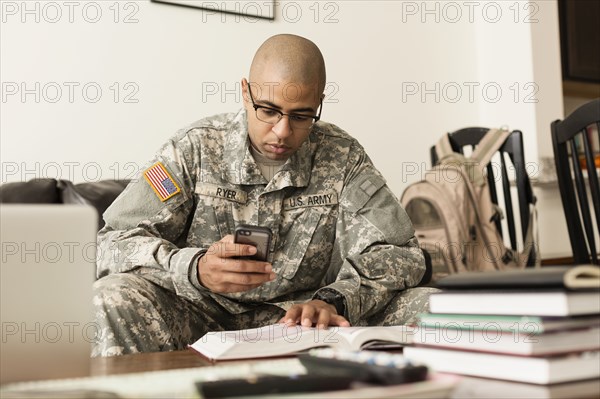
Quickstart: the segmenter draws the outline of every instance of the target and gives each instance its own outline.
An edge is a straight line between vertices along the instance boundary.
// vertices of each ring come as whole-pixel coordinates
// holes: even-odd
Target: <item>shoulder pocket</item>
[[[341,206],[353,213],[355,213],[362,209],[364,206],[377,191],[387,183],[381,176],[373,175],[363,177],[359,177],[343,189],[340,202]]]
[[[136,180],[132,181],[106,211],[103,216],[106,223],[116,230],[123,230],[137,226],[140,222],[152,220],[158,215],[165,211],[173,212],[185,203],[187,198],[183,190],[163,202],[159,198],[148,182],[141,176]]]

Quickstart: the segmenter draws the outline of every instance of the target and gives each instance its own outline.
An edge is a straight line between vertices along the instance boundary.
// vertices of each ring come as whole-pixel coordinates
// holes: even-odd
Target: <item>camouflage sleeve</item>
[[[197,290],[193,287],[188,275],[191,263],[202,253],[202,248],[183,248],[189,219],[193,206],[193,190],[195,183],[194,165],[198,164],[198,151],[186,135],[178,135],[163,146],[137,179],[132,181],[123,192],[104,213],[105,226],[98,234],[97,278],[114,273],[133,272],[146,274],[160,284],[174,285],[178,292],[186,296]],[[145,176],[145,171],[160,163],[171,177],[171,183],[180,191],[166,199],[162,198]]]
[[[395,196],[387,186],[383,178],[363,152],[359,152],[355,157],[354,167],[349,176],[341,195],[340,212],[336,228],[336,240],[332,262],[338,262],[339,271],[334,282],[327,286],[345,296],[346,316],[353,325],[382,310],[398,291],[417,285],[424,274],[425,266],[422,252],[419,248],[410,219]]]

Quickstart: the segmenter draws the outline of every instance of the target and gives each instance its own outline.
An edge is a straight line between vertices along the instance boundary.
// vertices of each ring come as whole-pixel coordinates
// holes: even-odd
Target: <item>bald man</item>
[[[104,214],[105,226],[99,233],[98,280],[95,284],[94,306],[100,331],[92,353],[97,356],[182,349],[209,331],[236,330],[283,322],[326,328],[330,326],[402,324],[413,320],[416,314],[426,310],[428,288],[412,288],[419,283],[426,267],[409,219],[359,143],[337,126],[321,121],[326,75],[322,54],[313,42],[295,35],[279,35],[269,38],[257,51],[250,68],[249,80],[242,79],[243,109],[236,113],[207,117],[180,131],[161,148],[139,178],[132,182]],[[273,233],[267,261],[248,260],[257,250],[252,246],[233,243],[232,233],[239,223],[268,227]]]

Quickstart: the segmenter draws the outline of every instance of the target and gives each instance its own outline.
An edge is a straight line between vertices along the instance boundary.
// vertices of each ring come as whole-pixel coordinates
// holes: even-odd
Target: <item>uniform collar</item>
[[[223,156],[223,161],[228,165],[224,168],[223,179],[233,184],[244,185],[269,184],[264,191],[275,191],[288,186],[301,187],[306,187],[309,183],[312,164],[311,149],[314,144],[314,139],[312,134],[287,161],[271,182],[267,182],[251,154],[249,137],[247,127],[247,117],[245,109],[241,109],[233,118],[230,129],[227,135]]]

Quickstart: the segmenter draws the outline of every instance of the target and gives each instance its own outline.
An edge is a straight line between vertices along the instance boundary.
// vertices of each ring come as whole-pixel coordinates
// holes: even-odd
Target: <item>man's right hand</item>
[[[247,291],[258,287],[264,283],[274,280],[276,276],[272,271],[272,265],[266,262],[235,258],[238,257],[250,256],[256,254],[256,248],[250,245],[233,243],[233,235],[228,235],[212,245],[204,255],[199,259],[197,267],[198,277],[201,284],[212,292],[219,293],[230,293]]]

